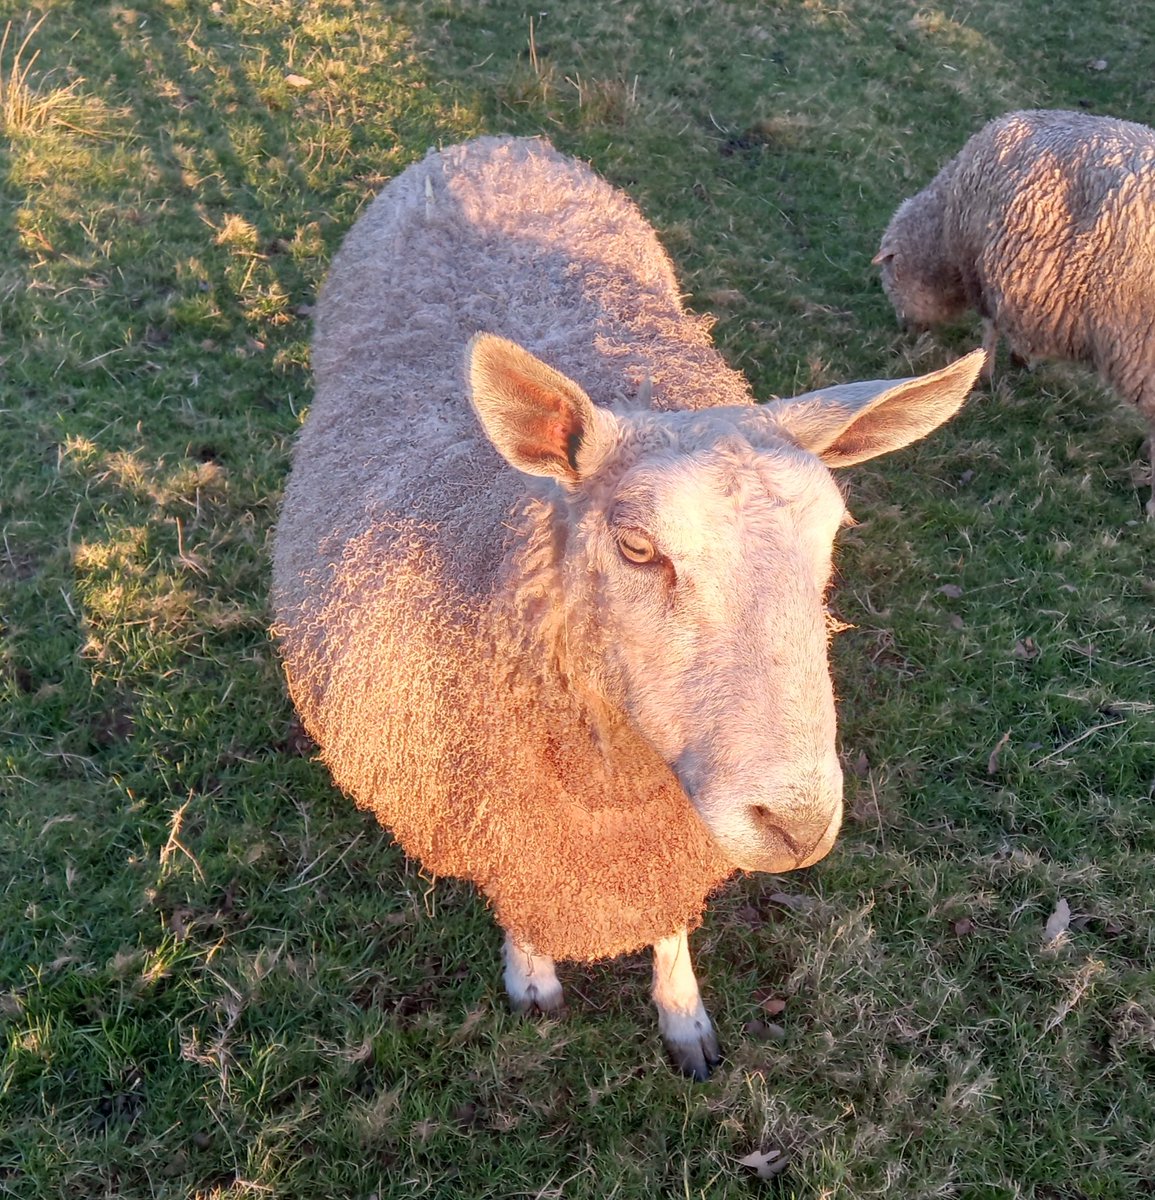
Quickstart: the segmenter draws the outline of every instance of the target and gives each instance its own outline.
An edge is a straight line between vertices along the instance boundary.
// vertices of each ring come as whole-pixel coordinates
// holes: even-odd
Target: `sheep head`
[[[836,749],[835,706],[827,658],[829,630],[825,602],[835,533],[846,518],[843,497],[828,468],[860,462],[919,439],[951,416],[966,398],[984,358],[981,351],[928,376],[908,380],[853,383],[761,407],[725,406],[692,411],[611,411],[592,402],[581,387],[509,341],[483,334],[472,341],[468,363],[471,400],[490,442],[513,468],[557,482],[565,500],[557,508],[566,529],[563,602],[586,617],[581,629],[596,646],[586,656],[584,687],[594,689],[649,742],[669,765],[720,848],[738,868],[779,872],[814,863],[831,849],[842,818],[842,779]]]
[[[879,250],[871,262],[880,268],[882,286],[900,320],[907,327],[922,329],[945,324],[962,316],[970,305],[961,270],[952,260],[945,246],[944,216],[947,199],[942,185],[936,180],[920,193],[908,199],[897,209],[882,238]]]

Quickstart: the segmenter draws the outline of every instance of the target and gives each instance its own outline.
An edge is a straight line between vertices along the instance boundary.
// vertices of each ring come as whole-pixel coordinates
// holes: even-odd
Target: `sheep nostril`
[[[778,838],[796,858],[801,859],[802,853],[794,838],[777,822],[776,815],[770,808],[761,804],[750,805],[750,811],[755,827]]]

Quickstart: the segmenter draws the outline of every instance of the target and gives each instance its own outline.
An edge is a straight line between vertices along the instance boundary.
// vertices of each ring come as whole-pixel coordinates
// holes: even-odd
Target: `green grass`
[[[1152,530],[1143,520],[1138,423],[1083,371],[1054,365],[1026,374],[1001,363],[996,382],[930,441],[845,476],[857,526],[842,535],[835,608],[852,626],[834,650],[850,818],[832,856],[800,876],[741,879],[719,895],[693,945],[728,1060],[708,1085],[692,1086],[665,1067],[653,1024],[644,957],[562,971],[572,1010],[566,1022],[523,1023],[504,1011],[493,922],[467,886],[425,878],[328,784],[293,722],[267,631],[267,544],[295,430],[308,405],[309,309],[332,252],[366,200],[425,148],[489,131],[542,132],[631,192],[660,231],[693,305],[718,316],[717,342],[763,396],[933,367],[977,342],[976,323],[917,340],[898,331],[869,261],[890,213],[989,117],[1016,106],[1084,106],[1155,124],[1150,15],[1141,0],[965,3],[942,9],[874,1],[624,0],[528,10],[506,0],[147,0],[131,5],[55,0],[33,14],[2,0],[0,77],[8,86],[0,159],[0,775],[0,1195],[19,1197],[723,1197],[1131,1200],[1155,1189],[1155,737]],[[770,1147],[789,1153],[787,1171],[763,1185],[736,1160]],[[1044,946],[1044,926],[1061,898],[1073,914],[1066,934]],[[786,1001],[769,1037],[762,1000]],[[797,910],[771,900],[783,890],[810,899]]]

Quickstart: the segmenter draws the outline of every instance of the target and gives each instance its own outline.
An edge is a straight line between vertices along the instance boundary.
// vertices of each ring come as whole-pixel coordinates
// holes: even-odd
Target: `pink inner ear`
[[[540,411],[524,422],[517,450],[525,458],[547,457],[564,463],[569,470],[576,471],[576,450],[580,440],[580,423],[571,409],[562,404],[554,404],[552,412]]]

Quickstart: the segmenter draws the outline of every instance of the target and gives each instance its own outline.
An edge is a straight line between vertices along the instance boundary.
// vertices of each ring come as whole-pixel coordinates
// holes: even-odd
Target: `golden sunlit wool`
[[[1062,359],[1089,363],[1122,398],[1136,404],[1155,432],[1155,130],[1129,121],[1060,110],[1030,110],[1005,114],[976,133],[926,188],[900,205],[882,239],[878,256],[884,286],[900,316],[917,325],[935,325],[974,309],[988,321],[987,344],[992,353],[999,334],[1022,359]]]
[[[591,172],[538,140],[484,139],[431,157],[392,182],[351,231],[335,261],[318,308],[315,348],[316,398],[298,444],[275,549],[274,588],[280,640],[294,700],[337,783],[379,818],[430,872],[475,880],[513,936],[556,958],[591,959],[628,952],[698,922],[707,896],[731,871],[664,761],[627,723],[574,681],[582,619],[560,605],[551,503],[525,496],[525,479],[505,466],[482,436],[463,396],[464,348],[480,327],[510,337],[581,380],[594,402],[623,402],[623,384],[657,409],[752,403],[746,380],[726,366],[710,344],[707,320],[683,312],[671,263],[636,206]],[[428,472],[395,474],[376,464],[412,456],[417,430]],[[512,556],[519,562],[516,586],[502,583]],[[515,175],[517,203],[494,202],[509,190]]]

